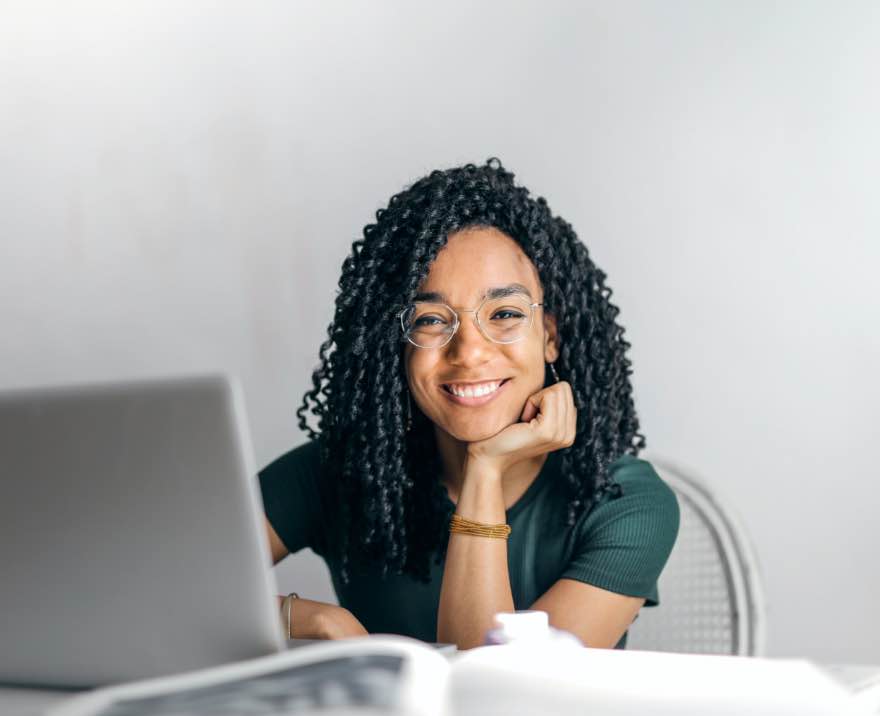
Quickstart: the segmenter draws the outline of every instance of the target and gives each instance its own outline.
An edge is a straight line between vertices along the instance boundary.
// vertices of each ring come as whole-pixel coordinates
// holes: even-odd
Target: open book
[[[626,714],[677,716],[721,714],[816,716],[844,716],[870,713],[842,686],[807,661],[615,651],[573,647],[491,646],[445,656],[430,646],[404,637],[373,637],[315,644],[268,657],[176,676],[104,688],[70,699],[51,711],[51,716],[186,716],[385,713],[418,716],[511,716],[517,714],[615,716]]]

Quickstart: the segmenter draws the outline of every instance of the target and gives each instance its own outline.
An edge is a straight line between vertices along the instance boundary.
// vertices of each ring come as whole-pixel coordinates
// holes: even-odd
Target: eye
[[[492,319],[506,320],[517,319],[521,319],[525,317],[523,313],[515,309],[499,309],[492,315]]]
[[[422,327],[426,327],[440,325],[446,323],[442,317],[435,315],[427,315],[425,316],[421,316],[413,321],[413,326],[417,328]]]

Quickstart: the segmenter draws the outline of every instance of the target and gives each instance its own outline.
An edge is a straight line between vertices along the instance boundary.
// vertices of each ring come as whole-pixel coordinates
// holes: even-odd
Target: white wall
[[[878,472],[872,450],[878,436],[880,313],[871,282],[880,264],[880,132],[880,6],[871,2],[675,2],[612,3],[211,3],[1,4],[0,9],[0,387],[222,368],[242,376],[260,464],[302,440],[293,417],[332,312],[337,273],[351,242],[389,195],[431,168],[497,156],[574,225],[610,278],[633,348],[638,405],[651,449],[690,464],[724,494],[750,530],[760,552],[771,608],[770,653],[880,664]],[[281,584],[318,598],[331,596],[323,565],[300,555],[281,572]]]

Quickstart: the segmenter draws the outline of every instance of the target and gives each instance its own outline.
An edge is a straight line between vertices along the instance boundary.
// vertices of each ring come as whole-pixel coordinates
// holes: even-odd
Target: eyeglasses
[[[439,348],[445,346],[454,336],[461,324],[459,313],[474,313],[476,325],[484,337],[494,343],[509,344],[523,340],[531,327],[535,308],[543,306],[543,303],[530,303],[525,296],[514,294],[500,297],[488,298],[475,309],[461,309],[457,312],[444,303],[430,302],[414,302],[398,313],[404,337],[412,344],[421,348]]]

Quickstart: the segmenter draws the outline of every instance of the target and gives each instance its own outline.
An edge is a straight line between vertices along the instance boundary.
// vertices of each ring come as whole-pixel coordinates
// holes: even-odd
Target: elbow
[[[451,644],[455,646],[457,650],[462,651],[485,645],[481,635],[476,633],[472,634],[457,634],[452,630],[438,625],[436,636],[437,642],[441,644]]]

